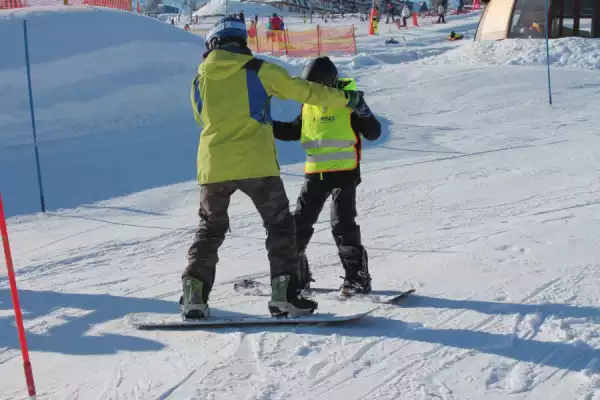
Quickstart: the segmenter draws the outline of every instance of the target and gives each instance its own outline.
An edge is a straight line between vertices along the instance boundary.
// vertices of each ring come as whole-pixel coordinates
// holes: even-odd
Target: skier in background
[[[208,300],[215,278],[218,250],[222,244],[229,226],[228,211],[231,196],[238,190],[249,196],[260,214],[267,232],[266,247],[271,268],[272,292],[269,308],[273,316],[309,314],[317,308],[317,303],[302,297],[299,279],[300,259],[297,249],[294,220],[289,209],[289,202],[280,176],[270,114],[270,97],[275,96],[304,103],[341,109],[348,107],[354,110],[362,101],[362,92],[335,89],[290,76],[283,67],[253,57],[247,46],[247,32],[245,24],[231,17],[226,17],[217,22],[205,38],[207,50],[191,88],[191,100],[196,121],[202,126],[198,155],[198,179],[201,187],[200,194],[199,225],[188,253],[188,264],[182,275],[183,294],[180,301],[182,317],[186,319],[200,319],[209,316]]]
[[[361,135],[371,141],[378,139],[381,132],[381,126],[363,99],[355,110],[342,107],[322,107],[304,104],[300,115],[292,122],[284,122],[274,121],[274,134],[277,139],[285,141],[300,140],[307,154],[305,169],[305,181],[298,198],[294,214],[297,245],[302,258],[302,264],[300,280],[305,290],[309,288],[312,277],[305,252],[314,231],[314,227],[327,199],[332,196],[330,221],[333,237],[337,246],[341,263],[345,271],[345,278],[340,290],[343,295],[351,295],[355,293],[369,293],[371,289],[371,279],[368,268],[368,256],[361,240],[360,228],[356,223],[356,190],[360,182]],[[309,81],[347,90],[356,90],[356,82],[352,79],[339,79],[337,68],[328,57],[318,57],[307,64],[300,77]]]
[[[239,16],[240,21],[243,23],[245,23],[245,16],[243,11],[244,10],[240,11]]]

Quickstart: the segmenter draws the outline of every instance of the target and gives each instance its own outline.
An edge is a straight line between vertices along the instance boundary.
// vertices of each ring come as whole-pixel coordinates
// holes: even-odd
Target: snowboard
[[[346,296],[339,293],[339,289],[327,288],[312,288],[302,293],[308,297],[325,297],[325,299],[347,301],[361,301],[384,304],[394,304],[415,292],[414,288],[404,291],[379,290],[375,290],[368,294],[355,294],[350,296]],[[239,293],[249,296],[271,296],[271,286],[267,284],[258,281],[245,279],[241,281],[234,283],[234,290]]]
[[[342,324],[356,321],[378,309],[379,305],[368,304],[340,306],[339,302],[320,302],[318,308],[314,314],[296,317],[271,317],[268,311],[266,302],[262,301],[242,307],[244,312],[233,312],[228,310],[210,307],[211,316],[205,319],[197,320],[184,320],[180,314],[142,313],[132,313],[125,316],[126,322],[138,329],[184,329],[219,328],[241,326],[267,326],[296,325],[323,325]]]

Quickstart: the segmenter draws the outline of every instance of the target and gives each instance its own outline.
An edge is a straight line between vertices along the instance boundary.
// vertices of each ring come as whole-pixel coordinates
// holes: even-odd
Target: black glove
[[[362,99],[362,96],[358,104],[353,111],[361,118],[367,118],[372,116],[373,115],[370,109],[367,105],[363,97]]]
[[[351,108],[352,110],[356,110],[358,106],[359,107],[364,95],[364,92],[360,91],[345,91],[346,97],[348,100],[347,107]]]

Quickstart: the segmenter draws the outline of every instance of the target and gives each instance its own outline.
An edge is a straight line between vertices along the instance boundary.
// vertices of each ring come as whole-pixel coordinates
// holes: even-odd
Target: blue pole
[[[547,63],[547,68],[548,84],[549,104],[552,105],[552,93],[551,86],[550,65],[550,61],[549,38],[549,23],[550,17],[549,19],[550,11],[549,0],[546,0],[546,41]]]
[[[31,77],[29,51],[28,42],[27,25],[26,20],[23,20],[24,39],[26,64],[28,86],[30,109],[32,128],[34,145],[37,173],[41,207],[41,211],[45,213],[46,212],[46,208],[44,195],[42,181],[41,170],[37,140],[36,124],[33,99]]]

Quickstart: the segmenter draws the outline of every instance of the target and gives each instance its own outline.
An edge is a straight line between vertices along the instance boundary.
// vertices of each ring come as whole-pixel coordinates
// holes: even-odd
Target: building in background
[[[475,37],[475,41],[488,40],[499,40],[509,38],[546,38],[546,0],[491,0],[487,6],[480,20]],[[574,36],[600,38],[600,0],[550,0],[549,27],[549,36],[553,38]]]

